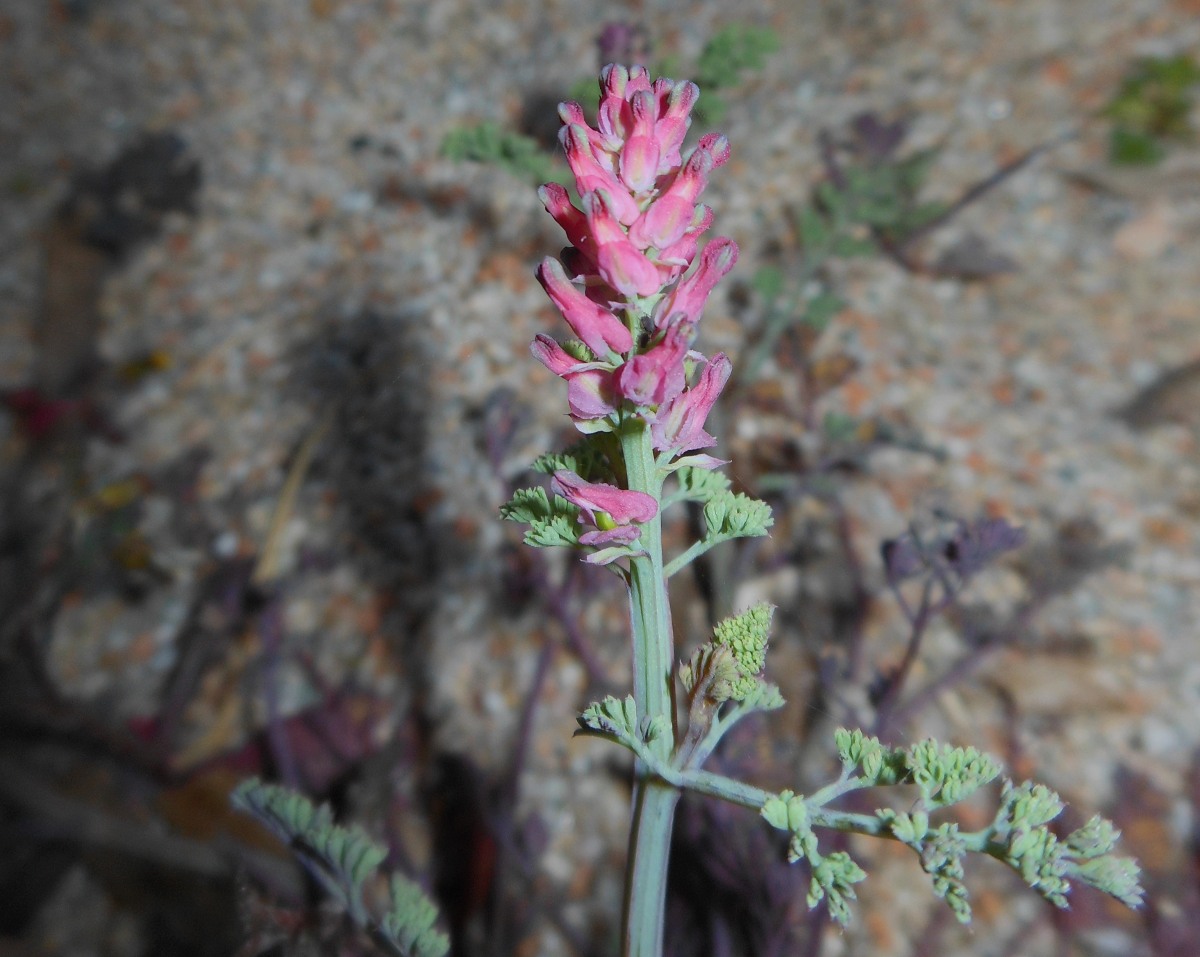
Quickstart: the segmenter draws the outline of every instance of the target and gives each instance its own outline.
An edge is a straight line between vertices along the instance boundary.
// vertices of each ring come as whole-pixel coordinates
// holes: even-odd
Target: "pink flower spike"
[[[554,473],[551,483],[551,492],[561,496],[581,509],[581,519],[603,531],[634,522],[647,522],[654,518],[658,511],[658,503],[654,497],[646,493],[621,489],[610,484],[587,482],[571,470],[559,470]]]
[[[712,446],[717,440],[703,429],[708,414],[730,376],[733,365],[725,354],[719,353],[706,363],[699,380],[694,386],[673,400],[651,426],[655,449],[661,451],[687,452]]]
[[[726,237],[719,237],[711,241],[701,254],[700,263],[696,270],[682,280],[660,307],[659,317],[668,317],[678,312],[684,313],[690,322],[695,323],[699,321],[708,297],[716,283],[732,269],[738,258],[738,247],[734,241]]]
[[[633,340],[630,331],[615,315],[592,301],[569,281],[560,262],[550,257],[546,257],[537,271],[537,278],[574,333],[597,357],[604,358],[610,350],[625,354],[633,348]]]

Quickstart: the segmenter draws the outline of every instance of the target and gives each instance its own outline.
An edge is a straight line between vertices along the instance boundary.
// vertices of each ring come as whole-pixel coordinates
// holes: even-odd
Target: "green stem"
[[[622,957],[660,957],[662,946],[668,858],[674,814],[680,791],[652,773],[643,761],[635,763],[636,792],[627,866]],[[630,561],[629,581],[633,650],[633,692],[639,718],[648,721],[665,714],[671,727],[675,728],[672,677],[674,648],[662,554],[661,511],[641,528],[639,544],[646,554]],[[622,425],[621,442],[628,489],[648,493],[661,502],[662,478],[656,465],[649,428],[645,422],[634,417]],[[663,735],[647,745],[663,764],[670,761],[675,735]]]
[[[668,579],[685,567],[698,557],[708,551],[717,542],[696,541],[687,550],[679,554],[667,564],[664,570],[665,577]]]

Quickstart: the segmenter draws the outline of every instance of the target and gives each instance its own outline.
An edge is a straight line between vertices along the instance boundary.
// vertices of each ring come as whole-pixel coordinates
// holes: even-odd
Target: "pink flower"
[[[682,82],[671,85],[666,91],[666,96],[655,129],[655,135],[659,142],[662,155],[662,163],[659,173],[665,173],[682,162],[680,150],[687,131],[690,126],[690,113],[699,95],[699,88],[692,82]]]
[[[589,227],[584,214],[571,203],[567,190],[559,183],[548,183],[539,188],[538,195],[547,210],[563,230],[570,244],[582,250],[590,241]]]
[[[630,240],[624,239],[600,246],[597,254],[596,265],[599,274],[606,284],[625,297],[647,297],[661,290],[662,282],[658,268]]]
[[[600,189],[607,191],[611,196],[614,203],[614,211],[620,222],[627,225],[635,221],[641,212],[636,202],[613,172],[599,161],[590,143],[587,127],[578,123],[562,127],[559,139],[581,195]]]
[[[585,481],[575,472],[566,469],[555,471],[551,484],[551,490],[578,507],[588,523],[600,527],[650,521],[657,513],[658,506],[656,500],[648,494],[636,491],[624,490],[612,485]]]
[[[699,379],[695,385],[672,400],[656,417],[651,430],[655,449],[661,451],[687,452],[716,445],[716,439],[704,430],[704,421],[731,374],[732,364],[725,354],[719,353],[706,362]]]
[[[548,257],[543,260],[537,274],[538,279],[575,334],[597,357],[605,357],[610,350],[620,353],[628,352],[633,346],[632,336],[628,328],[612,313],[593,302],[570,282],[561,264],[552,258]]]
[[[694,324],[699,321],[708,297],[716,283],[732,269],[738,258],[738,248],[732,239],[718,237],[709,243],[701,255],[699,265],[693,273],[682,280],[662,302],[657,310],[656,323],[660,326],[681,312],[687,321]]]
[[[629,236],[645,247],[665,248],[678,241],[692,224],[696,209],[696,204],[682,196],[664,196],[655,201],[631,228]]]
[[[573,417],[584,420],[601,418],[615,411],[619,400],[614,388],[614,378],[608,363],[594,362],[590,363],[582,362],[569,355],[558,342],[545,334],[537,334],[531,346],[531,353],[553,373],[566,380],[568,384],[568,404]]]
[[[602,418],[616,411],[620,399],[615,392],[612,372],[606,369],[590,368],[567,377],[568,387],[568,406],[573,417],[577,420],[588,420]]]
[[[618,167],[622,181],[634,194],[652,189],[659,174],[660,144],[656,134],[657,105],[653,93],[649,91],[638,91],[629,101],[632,127],[619,155]]]
[[[614,379],[617,392],[636,405],[657,407],[677,396],[685,386],[684,362],[690,343],[690,331],[686,325],[678,323],[668,329],[662,341],[644,353],[631,358],[616,371]]]
[[[599,275],[611,287],[624,297],[648,296],[658,291],[662,285],[657,269],[639,248],[631,242],[625,229],[612,213],[610,197],[604,190],[598,190],[581,197],[589,230],[588,243],[595,248],[594,259]]]

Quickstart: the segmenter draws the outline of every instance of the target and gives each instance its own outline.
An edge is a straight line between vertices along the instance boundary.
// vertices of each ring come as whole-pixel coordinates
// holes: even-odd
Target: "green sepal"
[[[598,357],[579,339],[571,338],[561,341],[560,345],[567,354],[579,362],[584,363],[589,363],[598,361]]]

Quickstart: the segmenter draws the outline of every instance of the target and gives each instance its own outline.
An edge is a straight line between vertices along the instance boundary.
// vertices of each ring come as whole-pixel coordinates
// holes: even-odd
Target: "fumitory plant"
[[[909,747],[890,747],[858,730],[839,730],[834,741],[841,768],[835,780],[809,795],[770,792],[702,768],[728,729],[748,714],[780,708],[781,692],[763,676],[773,608],[763,603],[721,622],[686,662],[678,663],[668,597],[669,580],[702,553],[726,540],[766,535],[773,521],[768,504],[732,491],[721,460],[703,451],[717,444],[704,425],[732,370],[731,360],[721,352],[708,358],[693,348],[709,293],[737,262],[737,244],[724,236],[699,246],[714,217],[699,199],[712,172],[729,161],[730,144],[722,134],[706,134],[689,150],[682,149],[699,91],[693,83],[651,78],[643,67],[606,66],[601,72],[597,125],[590,128],[578,103],[560,104],[561,140],[580,198],[576,206],[563,185],[545,184],[538,194],[570,242],[559,259],[544,258],[536,275],[573,334],[563,341],[538,333],[531,347],[535,357],[567,384],[567,406],[582,440],[568,451],[541,456],[533,468],[550,476],[549,486],[519,490],[502,510],[504,518],[529,525],[525,540],[534,547],[567,546],[622,578],[630,598],[633,694],[594,703],[578,717],[582,732],[607,738],[633,751],[635,793],[625,888],[622,953],[629,957],[661,954],[668,854],[674,813],[683,788],[748,807],[789,836],[788,860],[806,862],[811,874],[808,906],[825,901],[832,918],[845,924],[862,870],[846,851],[822,852],[816,830],[829,829],[896,839],[914,849],[934,888],[962,922],[971,919],[962,861],[969,850],[1004,861],[1052,903],[1065,908],[1072,879],[1094,886],[1135,907],[1142,901],[1136,862],[1112,854],[1119,832],[1100,816],[1062,838],[1049,826],[1064,808],[1059,796],[1044,786],[1002,779],[1000,765],[985,753],[926,740]],[[677,555],[664,557],[662,524],[665,511],[688,501],[702,507],[704,535]],[[939,812],[1001,778],[999,807],[987,827],[966,832]],[[837,799],[853,791],[883,786],[905,787],[912,795],[902,811],[884,807],[870,814],[834,808]]]
[[[623,957],[660,957],[669,853],[675,810],[684,789],[749,808],[787,836],[787,857],[808,869],[808,907],[824,903],[833,920],[845,924],[864,872],[847,850],[823,847],[817,832],[832,830],[892,839],[909,846],[958,920],[971,919],[963,862],[968,851],[982,853],[1007,864],[1054,905],[1065,908],[1073,880],[1092,885],[1134,908],[1142,901],[1138,865],[1112,853],[1119,835],[1111,823],[1097,816],[1069,834],[1051,827],[1065,805],[1045,786],[1008,780],[995,760],[978,750],[925,740],[908,747],[892,747],[860,730],[839,729],[833,742],[838,761],[835,778],[810,794],[775,792],[703,768],[724,736],[742,717],[782,707],[781,691],[763,676],[774,608],[760,603],[716,624],[711,637],[682,662],[676,649],[668,593],[669,580],[710,549],[732,539],[767,535],[773,523],[770,506],[732,489],[705,424],[732,372],[726,354],[704,355],[695,349],[702,312],[714,287],[737,263],[738,246],[725,236],[701,244],[714,212],[699,200],[712,173],[730,159],[730,144],[723,135],[709,134],[683,148],[699,91],[694,83],[651,78],[644,66],[603,68],[596,127],[589,126],[579,103],[560,104],[561,142],[578,192],[578,204],[562,184],[546,184],[538,195],[569,241],[558,259],[545,257],[536,276],[572,332],[565,340],[538,333],[531,346],[534,357],[565,382],[568,411],[581,439],[573,448],[539,457],[533,468],[550,477],[546,485],[519,490],[501,510],[504,518],[528,525],[524,541],[535,547],[564,546],[617,575],[629,591],[633,693],[592,703],[579,717],[580,732],[615,741],[634,754],[634,789],[622,923]],[[385,856],[364,834],[334,825],[329,814],[273,786],[248,781],[235,800],[294,845],[317,879],[381,945],[406,957],[440,957],[449,944],[435,928],[431,901],[399,875],[383,882],[374,874]],[[703,534],[676,555],[663,555],[663,515],[687,502],[703,516]],[[965,831],[943,811],[998,781],[998,808],[985,827]],[[837,803],[850,793],[881,787],[903,790],[897,805],[867,813],[861,796],[850,809]],[[373,907],[382,882],[386,904]]]

